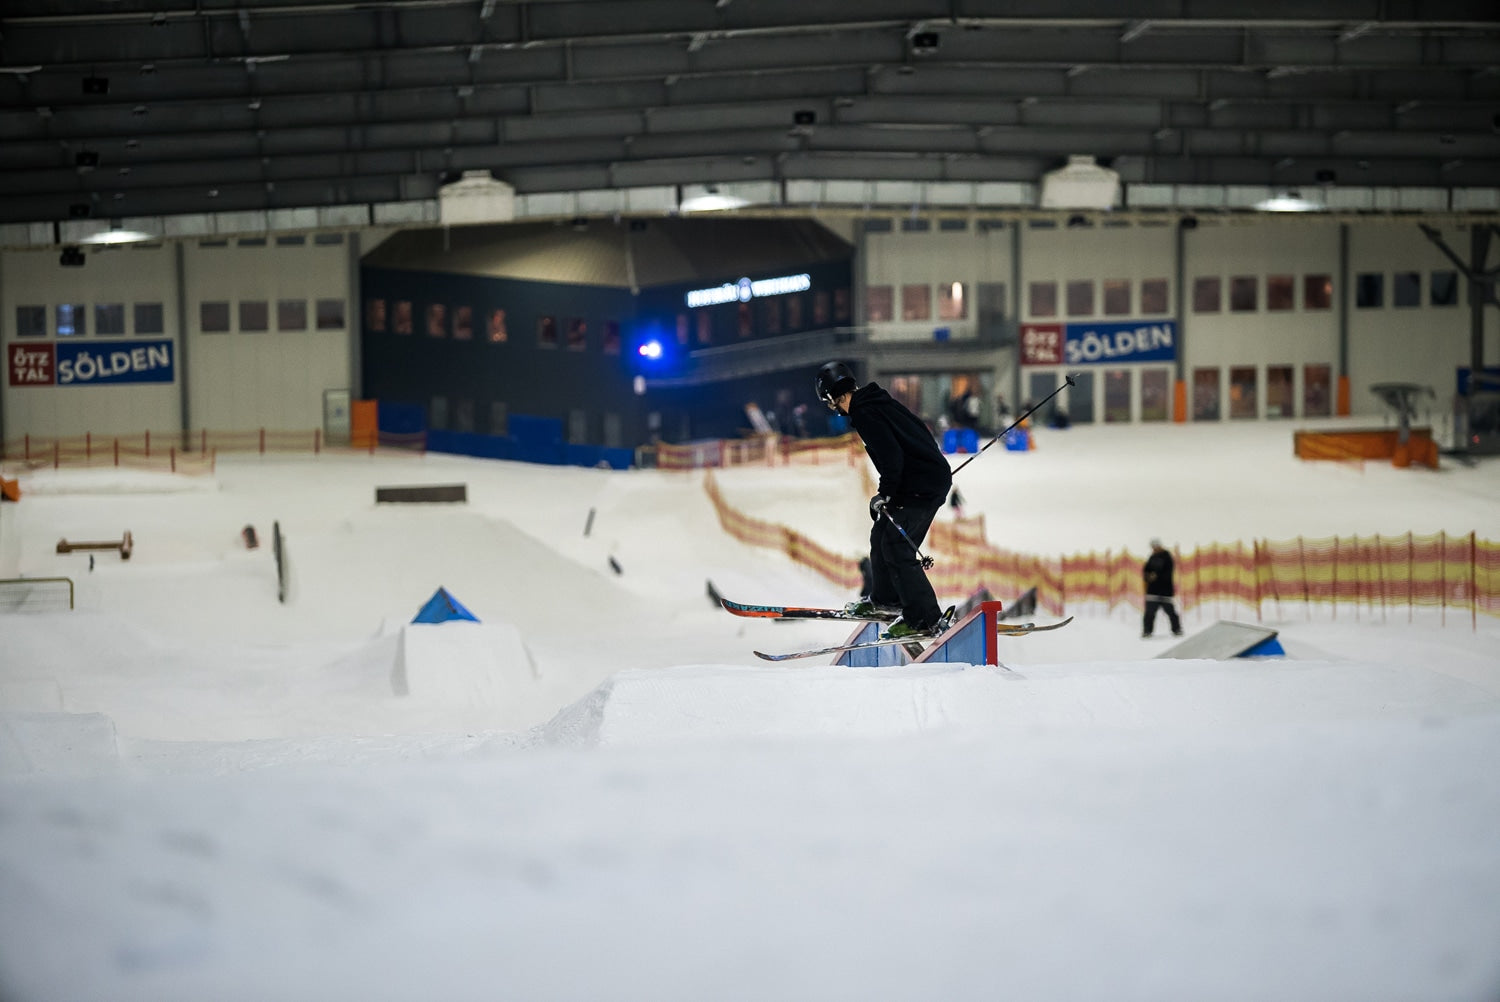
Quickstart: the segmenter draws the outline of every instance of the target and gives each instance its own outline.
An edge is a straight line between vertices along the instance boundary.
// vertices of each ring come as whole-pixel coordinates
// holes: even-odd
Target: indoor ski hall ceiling
[[[1092,154],[1129,184],[1492,188],[1500,177],[1500,7],[1495,0],[1236,0],[1219,3],[1001,0],[420,0],[408,3],[301,0],[5,0],[0,6],[0,223],[366,205],[429,200],[464,171],[487,170],[522,194],[762,181],[783,193],[796,180],[1036,182],[1072,154]]]

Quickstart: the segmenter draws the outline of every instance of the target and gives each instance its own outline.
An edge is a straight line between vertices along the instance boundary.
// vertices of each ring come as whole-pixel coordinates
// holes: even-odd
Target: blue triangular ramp
[[[1285,651],[1275,635],[1262,641],[1239,655],[1239,657],[1285,656]]]
[[[460,603],[445,588],[440,587],[422,608],[412,622],[433,624],[457,620],[480,621]]]

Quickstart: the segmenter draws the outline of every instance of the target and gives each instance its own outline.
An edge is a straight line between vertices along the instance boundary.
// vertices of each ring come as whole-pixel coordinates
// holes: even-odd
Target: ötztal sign
[[[761,298],[807,291],[811,288],[810,274],[798,274],[758,280],[743,278],[734,283],[725,283],[719,286],[687,291],[686,304],[690,308],[718,305],[734,302],[746,302],[753,298]]]
[[[1021,364],[1026,365],[1054,365],[1121,364],[1171,361],[1176,359],[1177,326],[1171,319],[1109,323],[1024,324],[1021,329]]]

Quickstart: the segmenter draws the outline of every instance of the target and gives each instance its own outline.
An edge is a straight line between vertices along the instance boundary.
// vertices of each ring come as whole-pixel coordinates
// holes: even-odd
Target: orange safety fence
[[[1476,629],[1478,613],[1500,617],[1500,543],[1480,539],[1473,533],[1454,537],[1441,533],[1435,536],[1359,537],[1208,544],[1176,557],[1176,602],[1184,612],[1213,603],[1236,603],[1259,617],[1268,613],[1279,620],[1293,603],[1309,616],[1314,605],[1327,605],[1336,619],[1342,611],[1357,618],[1425,607],[1464,613]],[[1062,615],[1068,606],[1095,605],[1108,609],[1143,607],[1142,557],[1125,550],[1043,557],[1001,549],[987,543],[983,516],[933,522],[924,551],[939,556],[928,575],[939,596],[969,595],[982,588],[997,596],[1016,596],[1036,587],[1038,608],[1049,614]],[[753,518],[726,502],[710,471],[704,487],[726,532],[745,543],[778,549],[843,588],[857,589],[861,582],[858,557],[840,555],[785,526]]]
[[[864,454],[856,436],[848,434],[837,438],[804,439],[767,435],[738,439],[716,439],[678,445],[659,443],[654,446],[657,468],[665,470],[691,470],[753,465],[769,466],[842,464],[854,465]]]
[[[1332,431],[1294,431],[1294,454],[1302,460],[1331,460],[1357,463],[1366,460],[1389,459],[1399,466],[1407,466],[1414,462],[1435,469],[1439,467],[1439,449],[1428,428],[1413,428],[1404,449],[1398,441],[1398,431],[1394,429],[1375,429]]]

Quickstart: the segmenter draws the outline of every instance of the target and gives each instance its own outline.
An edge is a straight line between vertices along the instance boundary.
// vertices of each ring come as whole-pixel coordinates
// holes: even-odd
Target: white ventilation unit
[[[515,217],[515,193],[512,186],[494,179],[487,170],[468,170],[458,180],[442,186],[439,191],[440,222],[445,225],[511,222]]]
[[[1116,171],[1098,165],[1092,155],[1071,155],[1066,166],[1043,175],[1040,202],[1040,208],[1109,210],[1116,205],[1120,192],[1120,176]]]

